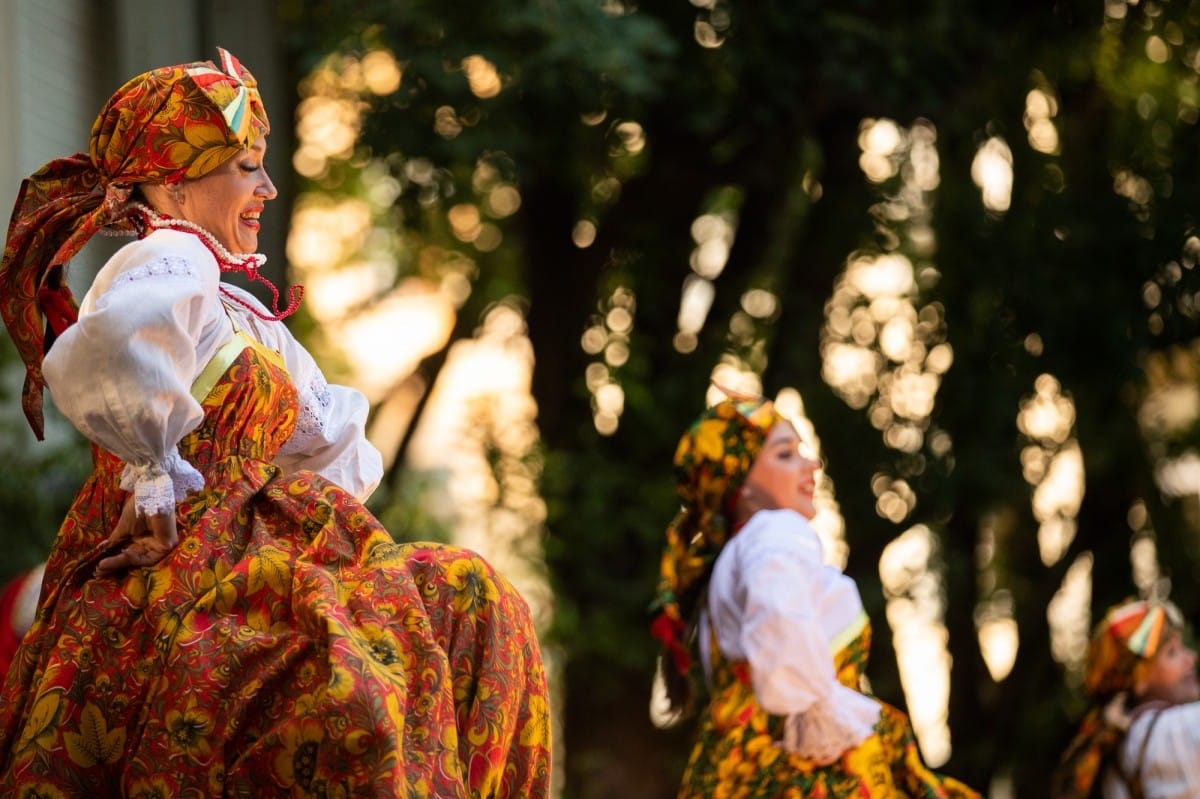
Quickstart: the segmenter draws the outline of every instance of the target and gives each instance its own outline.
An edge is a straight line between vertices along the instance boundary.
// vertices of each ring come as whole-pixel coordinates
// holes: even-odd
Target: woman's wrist
[[[178,502],[183,500],[191,492],[204,488],[204,480],[201,474],[175,451],[171,451],[162,463],[140,464],[127,464],[121,478],[121,488],[134,494],[136,508],[139,514],[147,515],[164,514],[173,514]]]

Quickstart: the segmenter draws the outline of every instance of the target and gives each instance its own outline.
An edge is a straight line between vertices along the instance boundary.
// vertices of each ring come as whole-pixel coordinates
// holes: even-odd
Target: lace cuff
[[[204,488],[204,477],[187,461],[180,456],[177,451],[171,451],[162,463],[138,466],[127,464],[122,474],[120,488],[134,493],[136,509],[141,514],[173,513],[178,502],[186,497],[189,492]]]
[[[880,716],[880,706],[876,701],[858,692],[839,685],[831,699],[814,704],[804,712],[788,715],[785,720],[783,749],[821,763],[832,762],[870,736]]]

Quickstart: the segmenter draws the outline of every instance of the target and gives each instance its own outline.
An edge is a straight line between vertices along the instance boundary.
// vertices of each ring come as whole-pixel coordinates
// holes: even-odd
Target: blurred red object
[[[18,647],[25,633],[32,624],[42,583],[44,564],[40,565],[13,578],[0,589],[0,677],[7,672]]]

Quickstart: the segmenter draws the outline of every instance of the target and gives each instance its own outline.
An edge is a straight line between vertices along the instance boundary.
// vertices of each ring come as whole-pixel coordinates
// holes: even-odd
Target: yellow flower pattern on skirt
[[[710,705],[700,719],[698,738],[690,756],[678,796],[684,799],[978,799],[979,794],[953,779],[931,771],[923,763],[906,714],[885,703],[873,735],[829,766],[819,766],[799,755],[785,751],[778,743],[783,737],[783,717],[769,715],[758,706],[751,685],[748,665],[745,661],[731,662],[724,660],[714,640],[710,648],[713,666],[713,689]],[[857,690],[866,665],[871,631],[869,625],[834,657],[840,683]]]
[[[508,582],[472,551],[441,545],[399,545],[359,501],[312,472],[283,475],[271,460],[295,425],[296,396],[286,374],[248,347],[205,401],[205,421],[180,444],[180,452],[205,475],[206,488],[181,503],[176,516],[182,543],[158,565],[99,580],[92,575],[127,494],[117,487],[124,464],[97,449],[94,470],[77,496],[49,559],[38,615],[5,680],[0,698],[0,795],[22,799],[261,797],[543,797],[549,788],[550,740],[545,672],[526,604]]]

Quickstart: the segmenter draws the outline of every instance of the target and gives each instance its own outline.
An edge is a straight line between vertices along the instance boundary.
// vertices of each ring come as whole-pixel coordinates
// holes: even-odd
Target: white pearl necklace
[[[272,282],[260,274],[259,269],[267,260],[265,255],[258,253],[232,253],[219,242],[211,233],[201,226],[187,220],[162,215],[143,203],[133,202],[127,206],[126,215],[137,230],[139,236],[145,236],[148,230],[170,229],[195,234],[214,256],[221,272],[239,272],[251,279],[265,284],[271,291],[273,298],[273,313],[264,314],[258,307],[230,291],[224,284],[219,289],[224,298],[240,306],[261,319],[279,321],[294,312],[298,307],[303,294],[303,286],[292,285],[288,292],[288,306],[282,311],[278,310],[279,292]]]
[[[146,227],[158,230],[165,229],[172,229],[195,234],[200,238],[215,256],[222,271],[232,271],[243,272],[256,279],[258,270],[267,260],[265,255],[258,253],[232,253],[226,248],[208,231],[198,224],[182,219],[162,215],[143,203],[135,202],[128,205],[130,213]]]

